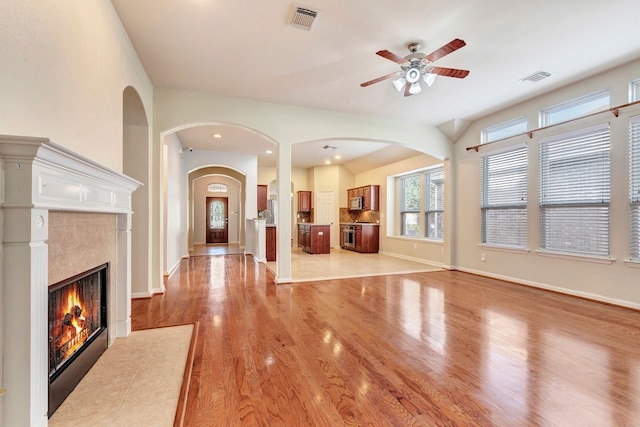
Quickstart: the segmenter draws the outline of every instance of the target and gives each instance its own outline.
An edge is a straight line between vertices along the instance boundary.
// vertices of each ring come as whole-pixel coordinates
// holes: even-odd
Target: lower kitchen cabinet
[[[276,261],[276,226],[267,226],[265,230],[266,250],[266,259],[269,263],[269,261]]]
[[[351,232],[354,234],[353,239],[347,239],[354,244],[349,244],[345,241],[346,235],[344,230],[341,237],[341,248],[363,253],[377,253],[379,250],[379,224],[351,224],[347,233]]]
[[[330,253],[330,225],[304,224],[298,223],[298,229],[299,245],[303,251],[312,254],[326,254]]]

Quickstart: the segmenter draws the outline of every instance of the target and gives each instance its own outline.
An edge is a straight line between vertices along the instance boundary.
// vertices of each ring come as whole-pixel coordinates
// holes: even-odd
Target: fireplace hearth
[[[48,416],[51,416],[108,347],[107,320],[107,297],[108,267],[107,263],[49,287],[48,307],[49,387]]]

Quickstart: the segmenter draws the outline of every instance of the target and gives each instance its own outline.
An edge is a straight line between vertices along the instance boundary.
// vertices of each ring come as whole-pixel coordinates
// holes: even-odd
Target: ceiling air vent
[[[289,22],[290,25],[297,28],[309,31],[315,27],[320,11],[313,10],[299,6],[293,4],[291,16]]]
[[[547,72],[543,71],[538,71],[528,76],[524,77],[520,79],[522,81],[537,82],[551,76],[551,74]]]

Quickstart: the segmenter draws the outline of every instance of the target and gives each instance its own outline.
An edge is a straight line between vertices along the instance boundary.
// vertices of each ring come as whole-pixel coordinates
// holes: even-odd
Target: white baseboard
[[[150,298],[153,294],[150,292],[140,292],[136,293],[132,293],[131,297],[132,299],[141,298]]]
[[[436,267],[445,269],[449,269],[448,267],[441,263],[433,261],[420,258],[412,257],[395,253],[387,252],[383,251],[379,251],[379,254],[392,257],[406,260],[423,264]]]

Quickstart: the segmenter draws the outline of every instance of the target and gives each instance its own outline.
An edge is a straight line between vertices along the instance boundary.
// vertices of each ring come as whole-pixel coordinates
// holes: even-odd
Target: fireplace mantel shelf
[[[107,168],[89,159],[75,153],[45,138],[0,136],[0,155],[5,161],[6,195],[1,207],[6,209],[31,207],[52,210],[69,210],[114,213],[129,213],[131,208],[131,193],[142,184],[131,178]],[[25,182],[25,178],[29,179],[29,183],[32,191],[26,193],[19,188],[20,184]]]

